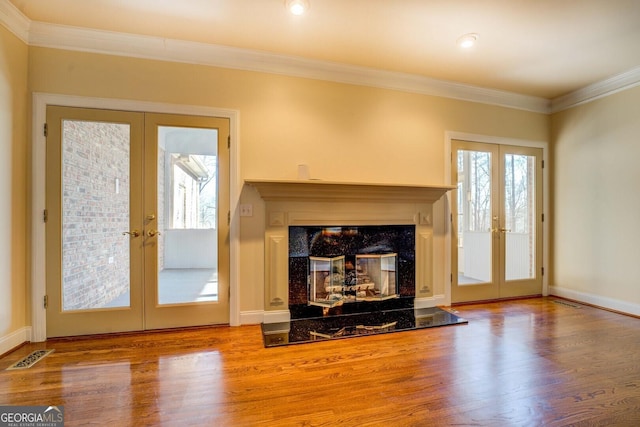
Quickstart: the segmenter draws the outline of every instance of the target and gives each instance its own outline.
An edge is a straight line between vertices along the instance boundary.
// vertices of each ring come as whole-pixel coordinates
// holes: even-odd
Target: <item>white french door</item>
[[[521,147],[453,140],[452,181],[457,183],[453,206],[454,240],[452,258],[454,269],[452,288],[452,302],[480,301],[542,294],[542,150],[538,148]]]
[[[229,161],[226,141],[229,134],[228,119],[49,106],[47,110],[46,199],[47,212],[46,245],[47,337],[54,337],[222,323],[229,322],[229,258],[227,217],[229,198]]]

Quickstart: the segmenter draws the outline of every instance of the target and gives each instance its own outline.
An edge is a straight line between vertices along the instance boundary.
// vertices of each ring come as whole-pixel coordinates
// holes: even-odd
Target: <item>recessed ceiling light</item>
[[[470,33],[462,36],[457,40],[457,45],[462,48],[467,49],[473,47],[476,43],[478,39],[478,34],[474,33]]]
[[[287,8],[292,14],[297,15],[301,15],[305,13],[309,9],[310,5],[308,0],[285,0],[285,4]]]

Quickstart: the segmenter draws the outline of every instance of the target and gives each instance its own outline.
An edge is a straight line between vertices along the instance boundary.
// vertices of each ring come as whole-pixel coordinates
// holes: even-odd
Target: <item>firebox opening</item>
[[[309,318],[331,315],[363,313],[412,307],[415,296],[415,225],[386,225],[382,226],[289,226],[289,308],[292,319]]]

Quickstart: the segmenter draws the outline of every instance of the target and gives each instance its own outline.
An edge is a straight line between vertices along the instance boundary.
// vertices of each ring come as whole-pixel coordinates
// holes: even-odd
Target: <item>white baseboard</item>
[[[240,314],[240,325],[246,325],[259,324],[263,323],[264,315],[264,310],[254,310],[252,311],[242,311]]]
[[[290,314],[289,310],[266,311],[262,310],[254,310],[252,311],[244,311],[240,313],[240,324],[243,325],[255,324],[268,323],[290,322]]]
[[[20,329],[5,336],[0,336],[0,355],[4,354],[21,345],[26,342],[30,342],[31,338],[32,328],[29,326]]]
[[[291,320],[291,316],[289,310],[279,310],[275,311],[264,311],[263,323],[273,323],[288,322]]]
[[[418,309],[423,308],[429,308],[439,306],[446,306],[451,305],[446,303],[446,299],[445,295],[436,295],[432,297],[416,298],[414,300],[414,308]]]
[[[640,316],[640,304],[632,303],[620,300],[582,292],[555,286],[549,286],[549,294],[552,296],[557,296],[588,304],[632,315]]]

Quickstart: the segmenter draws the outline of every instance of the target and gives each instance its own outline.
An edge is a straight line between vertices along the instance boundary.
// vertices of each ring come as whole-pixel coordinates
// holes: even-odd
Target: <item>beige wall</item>
[[[275,75],[209,67],[30,47],[30,86],[32,91],[83,96],[117,98],[233,109],[240,112],[241,178],[295,179],[299,162],[308,164],[312,178],[341,181],[436,184],[444,183],[445,130],[544,141],[548,139],[548,115],[414,94]],[[254,216],[241,221],[240,265],[241,311],[263,310],[264,205],[255,192],[249,188],[242,191],[242,203],[254,203]]]
[[[27,179],[28,175],[27,104],[28,97],[27,86],[28,47],[5,28],[0,25],[0,150],[1,154],[0,159],[0,342],[7,337],[17,333],[31,322],[27,319],[29,309],[27,277],[28,263],[27,259],[28,225],[27,209],[29,197]]]
[[[552,241],[553,245],[552,283],[554,293],[593,303],[640,314],[639,261],[640,225],[638,221],[640,210],[640,87],[636,87],[553,115],[552,124],[554,192]]]
[[[0,147],[6,155],[0,157],[0,296],[0,341],[30,325],[28,272],[30,147],[28,101],[32,92],[115,98],[226,108],[240,111],[241,178],[296,178],[296,164],[308,163],[312,177],[330,180],[401,183],[443,183],[444,131],[453,131],[552,142],[551,256],[550,277],[553,292],[634,312],[640,305],[640,293],[634,284],[639,275],[635,244],[640,238],[635,219],[640,206],[637,189],[640,173],[635,161],[638,157],[640,86],[551,116],[473,103],[400,92],[266,74],[41,48],[29,48],[6,29],[0,26]],[[241,219],[241,311],[263,310],[263,204],[255,192],[247,187],[242,194],[242,203],[254,203],[254,217]]]

